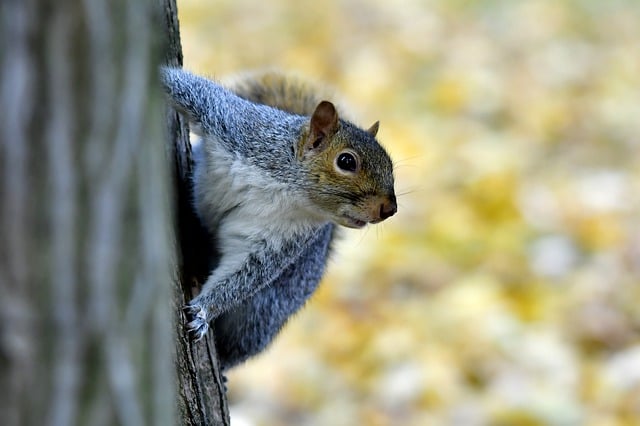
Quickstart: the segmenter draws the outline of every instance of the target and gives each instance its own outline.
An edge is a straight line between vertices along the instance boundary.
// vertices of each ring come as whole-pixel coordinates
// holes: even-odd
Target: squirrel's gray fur
[[[347,227],[355,221],[358,227],[368,222],[375,223],[395,213],[392,168],[389,157],[370,134],[345,121],[339,120],[340,131],[359,146],[364,145],[362,162],[376,162],[384,173],[374,170],[377,190],[364,186],[362,195],[319,186],[321,178],[305,161],[299,143],[309,132],[310,118],[244,100],[215,82],[176,68],[161,68],[161,81],[174,106],[188,117],[193,132],[201,136],[201,142],[192,149],[195,163],[193,179],[194,203],[198,216],[217,241],[221,260],[207,280],[200,294],[190,302],[189,309],[193,319],[188,326],[199,339],[206,334],[209,322],[214,320],[216,344],[223,369],[227,369],[264,349],[291,315],[301,307],[316,288],[324,270],[336,222],[347,221]],[[323,205],[368,203],[372,191],[383,192],[389,201],[376,217],[377,204],[372,207],[374,215],[361,213],[364,207],[340,206],[340,213],[323,209]]]

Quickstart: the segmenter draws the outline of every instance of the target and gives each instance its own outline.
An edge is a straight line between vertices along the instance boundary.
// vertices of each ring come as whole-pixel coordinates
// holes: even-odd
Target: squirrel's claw
[[[199,341],[207,334],[209,326],[207,318],[207,313],[206,309],[200,306],[196,305],[188,305],[184,308],[191,321],[187,323],[187,328],[190,335],[193,336],[194,341]]]

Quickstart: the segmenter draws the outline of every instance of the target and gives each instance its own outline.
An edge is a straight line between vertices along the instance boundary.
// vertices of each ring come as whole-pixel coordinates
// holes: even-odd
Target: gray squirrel
[[[170,101],[189,121],[191,131],[202,139],[194,146],[193,199],[195,210],[204,227],[213,235],[221,259],[207,279],[199,295],[190,302],[187,308],[191,318],[188,327],[197,340],[205,336],[211,321],[215,330],[215,344],[223,371],[262,351],[280,330],[290,316],[300,309],[315,290],[323,274],[337,225],[356,228],[385,220],[397,212],[392,160],[375,138],[378,128],[378,121],[367,131],[339,118],[335,107],[307,85],[273,72],[252,76],[239,81],[231,90],[218,83],[177,68],[162,67],[161,81]]]

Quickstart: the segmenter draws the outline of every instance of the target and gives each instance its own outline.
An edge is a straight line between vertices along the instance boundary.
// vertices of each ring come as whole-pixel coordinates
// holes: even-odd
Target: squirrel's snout
[[[380,206],[379,215],[381,220],[384,220],[394,215],[397,211],[397,205],[395,195],[392,195],[389,199],[384,201]]]

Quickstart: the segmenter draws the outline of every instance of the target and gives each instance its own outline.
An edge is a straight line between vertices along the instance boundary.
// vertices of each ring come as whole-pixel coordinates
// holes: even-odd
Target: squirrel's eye
[[[342,152],[337,158],[336,163],[339,168],[345,171],[350,172],[355,172],[357,168],[357,160],[354,155],[348,152]]]

